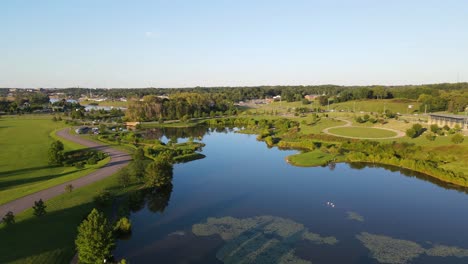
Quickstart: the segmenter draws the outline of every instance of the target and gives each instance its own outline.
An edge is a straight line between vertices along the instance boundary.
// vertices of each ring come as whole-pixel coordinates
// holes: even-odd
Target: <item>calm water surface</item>
[[[130,240],[119,240],[115,253],[116,258],[126,258],[131,263],[343,263],[468,263],[468,211],[468,196],[463,192],[447,189],[417,177],[410,177],[381,168],[354,168],[347,164],[338,164],[332,169],[327,167],[309,168],[294,167],[285,162],[285,157],[297,152],[268,149],[264,143],[256,141],[255,136],[233,133],[212,132],[203,137],[205,159],[175,166],[172,190],[158,196],[153,204],[159,205],[159,211],[151,209],[151,204],[131,215],[133,230]]]

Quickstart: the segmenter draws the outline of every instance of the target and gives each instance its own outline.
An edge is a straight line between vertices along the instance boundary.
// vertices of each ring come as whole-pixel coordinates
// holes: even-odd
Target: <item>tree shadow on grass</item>
[[[44,165],[46,166],[41,166],[26,168],[15,170],[5,171],[1,172],[1,177],[3,178],[11,176],[14,176],[19,174],[32,172],[38,170],[54,168],[58,167],[60,166],[48,165]]]
[[[41,261],[61,263],[69,263],[75,253],[74,242],[77,232],[77,228],[83,219],[87,216],[94,206],[94,203],[86,203],[77,206],[49,213],[41,217],[33,217],[24,221],[18,222],[10,226],[4,226],[0,228],[0,263],[8,263],[14,261],[28,262],[35,263],[34,259],[25,259],[49,252],[53,259],[48,259],[42,256]]]
[[[81,171],[81,169],[76,169],[78,170],[73,170],[68,172],[50,175],[45,175],[32,178],[26,178],[7,181],[0,182],[0,191],[2,191],[9,188],[9,187],[22,185],[26,184],[30,184],[38,182],[45,181],[75,173]]]

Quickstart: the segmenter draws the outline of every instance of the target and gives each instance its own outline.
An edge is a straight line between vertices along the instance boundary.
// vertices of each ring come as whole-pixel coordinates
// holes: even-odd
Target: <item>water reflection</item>
[[[468,188],[467,188],[444,182],[428,175],[403,168],[391,165],[379,164],[368,163],[360,162],[354,163],[349,163],[350,168],[361,170],[367,168],[382,168],[388,171],[394,172],[398,172],[403,175],[410,177],[414,177],[424,181],[431,182],[431,183],[448,190],[455,190],[464,193],[468,194]]]

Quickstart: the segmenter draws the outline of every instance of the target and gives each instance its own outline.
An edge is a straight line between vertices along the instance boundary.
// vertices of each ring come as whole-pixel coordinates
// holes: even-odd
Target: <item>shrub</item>
[[[93,155],[93,156],[88,159],[87,162],[88,165],[93,165],[97,164],[97,160],[98,161],[96,156]]]
[[[131,233],[131,221],[126,217],[121,217],[117,222],[114,227],[114,231],[118,238],[119,237],[125,235],[129,235],[127,234]]]
[[[429,133],[427,134],[426,135],[426,139],[428,139],[430,141],[434,141],[436,139],[436,135],[433,133]]]
[[[3,222],[7,225],[11,225],[15,223],[15,217],[12,211],[8,211],[2,219]]]
[[[455,134],[451,139],[452,142],[456,144],[459,144],[463,142],[464,140],[464,136],[461,134]]]
[[[103,207],[110,205],[112,201],[112,195],[109,191],[105,190],[101,190],[99,194],[94,197],[94,201],[98,206]]]
[[[440,129],[437,124],[432,124],[430,127],[430,131],[434,133],[438,133],[439,129]]]
[[[415,138],[417,134],[415,130],[412,128],[406,130],[406,135],[411,138]]]
[[[65,191],[68,193],[72,192],[74,187],[73,186],[72,184],[67,184],[65,187]]]

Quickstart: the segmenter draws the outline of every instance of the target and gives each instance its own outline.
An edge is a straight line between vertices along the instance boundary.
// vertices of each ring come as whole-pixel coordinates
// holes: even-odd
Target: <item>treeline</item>
[[[126,112],[126,119],[133,121],[143,121],[172,120],[176,119],[183,120],[187,120],[190,118],[196,118],[228,114],[235,114],[237,111],[231,102],[218,94],[181,93],[176,93],[167,98],[150,95],[144,96],[142,100],[133,100],[129,102],[127,111]]]
[[[36,110],[40,110],[44,109],[44,106],[49,104],[49,99],[48,95],[40,92],[28,92],[19,90],[15,95],[14,100],[7,100],[6,95],[0,96],[0,112],[16,113],[21,112],[31,112]]]
[[[468,83],[442,83],[440,84],[410,85],[396,86],[349,86],[327,85],[301,86],[260,86],[238,87],[204,87],[182,88],[123,88],[101,89],[92,89],[93,95],[105,97],[112,99],[117,99],[122,97],[129,98],[135,97],[140,98],[147,95],[169,95],[179,93],[218,94],[222,94],[227,100],[235,102],[253,99],[258,99],[280,95],[284,96],[286,100],[293,100],[298,101],[302,99],[304,95],[311,94],[333,96],[340,95],[340,100],[344,100],[382,98],[404,98],[417,100],[421,94],[436,95],[439,91],[468,90]],[[84,88],[68,88],[64,89],[54,89],[54,92],[62,92],[77,99],[83,94],[88,94],[90,89]]]

